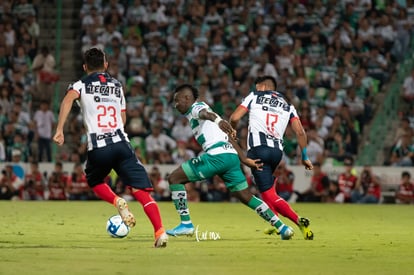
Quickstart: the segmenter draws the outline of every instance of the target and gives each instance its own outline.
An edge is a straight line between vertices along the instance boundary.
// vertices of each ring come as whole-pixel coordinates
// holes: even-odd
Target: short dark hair
[[[176,88],[174,92],[174,94],[186,89],[190,90],[191,91],[194,98],[195,99],[197,99],[199,95],[198,89],[193,86],[189,84],[183,84],[177,87]]]
[[[95,70],[102,69],[104,68],[105,58],[105,53],[101,50],[97,48],[91,48],[85,52],[83,58],[88,70]]]
[[[276,79],[272,76],[268,75],[264,75],[266,76],[261,76],[257,77],[255,81],[255,85],[268,81],[269,81],[273,84],[274,88],[275,91],[277,88],[277,83]]]

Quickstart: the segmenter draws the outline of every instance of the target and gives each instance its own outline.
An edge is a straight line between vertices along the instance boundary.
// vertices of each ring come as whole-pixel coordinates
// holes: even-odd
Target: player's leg
[[[306,240],[313,240],[313,233],[309,226],[310,224],[309,219],[299,216],[293,209],[287,201],[280,197],[277,193],[274,185],[269,186],[266,181],[262,180],[266,177],[256,177],[256,182],[258,186],[262,198],[268,205],[272,205],[275,210],[283,216],[289,219],[298,226]],[[276,233],[271,229],[266,229],[265,232],[267,234],[271,234]],[[269,188],[265,190],[264,188]]]
[[[254,159],[259,159],[263,162],[263,166],[261,170],[252,169],[252,174],[255,180],[255,183],[260,193],[265,189],[266,190],[273,185],[274,179],[273,172],[282,158],[282,153],[279,149],[275,148],[271,148],[266,146],[258,146],[250,149],[247,153],[247,157]],[[265,198],[261,197],[275,213],[279,212],[273,203]]]
[[[137,201],[141,204],[146,215],[152,224],[154,231],[155,242],[154,247],[164,247],[167,245],[168,237],[164,229],[158,205],[151,195],[153,188],[149,179],[146,171],[142,164],[138,160],[130,145],[126,143],[119,143],[119,144],[112,145],[117,147],[119,156],[124,156],[124,159],[120,161],[115,165],[114,169],[118,174],[126,185],[132,188],[132,194]]]
[[[286,240],[290,239],[294,234],[293,229],[283,223],[273,211],[269,207],[265,202],[255,196],[249,191],[247,187],[247,182],[244,189],[237,191],[232,191],[232,194],[236,197],[243,203],[253,210],[261,217],[272,225],[277,231],[281,236],[282,240]],[[244,184],[240,184],[239,187],[244,186]]]
[[[289,203],[282,198],[277,195],[273,187],[265,191],[260,193],[264,201],[269,204],[272,204],[275,209],[282,215],[288,218],[298,226],[306,240],[312,240],[314,236],[310,228],[310,220],[304,217],[300,217],[292,208]],[[265,232],[267,234],[271,234],[276,233],[270,229],[266,229]]]
[[[135,219],[133,215],[129,210],[129,208],[127,202],[122,198],[116,195],[112,190],[108,184],[104,183],[100,183],[92,187],[92,189],[97,196],[103,200],[104,200],[112,204],[117,208],[120,215],[125,224],[130,227],[134,227],[136,223]]]
[[[263,164],[262,170],[252,170],[255,181],[262,198],[268,205],[278,213],[294,222],[299,228],[303,234],[305,239],[313,239],[313,234],[309,227],[309,219],[300,217],[292,208],[287,201],[286,201],[277,194],[275,189],[273,172],[280,162],[282,158],[283,152],[278,148],[270,148],[266,146],[259,146],[253,148],[248,152],[247,156],[253,159],[261,159],[264,165]],[[265,234],[271,234],[276,233],[273,228],[265,229]]]
[[[189,181],[188,177],[184,171],[182,166],[180,166],[171,173],[168,178],[168,181],[170,185],[171,195],[175,208],[180,217],[180,224],[171,230],[167,230],[167,234],[174,236],[185,235],[193,235],[194,231],[195,230],[191,220],[190,213],[188,205],[187,194],[186,189],[184,184]],[[186,168],[184,169],[189,169],[188,165],[183,164]]]
[[[142,205],[144,212],[150,221],[154,229],[155,247],[165,247],[167,243],[168,239],[165,230],[163,226],[161,217],[158,205],[151,195],[149,190],[132,188],[132,194],[137,201]]]
[[[173,201],[176,209],[180,216],[181,222],[178,226],[170,230],[167,230],[167,234],[175,236],[180,235],[192,235],[194,232],[194,227],[191,221],[187,198],[187,193],[184,184],[188,182],[193,182],[212,177],[216,174],[219,167],[210,164],[215,161],[216,157],[215,155],[204,154],[199,157],[188,160],[170,174],[168,178]]]
[[[104,180],[111,170],[111,164],[104,161],[107,159],[105,157],[107,153],[106,148],[101,148],[88,152],[88,158],[85,171],[88,183],[88,184],[96,195],[101,199],[107,202],[113,204],[117,208],[120,215],[125,224],[130,227],[134,227],[136,222],[134,216],[129,210],[127,203],[124,199],[116,195],[108,184]]]
[[[286,217],[296,224],[299,225],[299,217],[296,212],[292,209],[288,202],[287,202],[277,194],[274,185],[273,186],[265,191],[260,191],[262,199],[268,204],[273,206],[274,209],[283,216]]]
[[[253,210],[264,219],[276,228],[277,232],[281,232],[282,239],[290,239],[294,233],[292,229],[283,223],[273,211],[269,207],[265,202],[255,196],[249,191],[247,182],[245,176],[242,171],[240,167],[240,162],[238,156],[229,154],[223,159],[227,166],[226,172],[220,175],[223,179],[226,185],[230,192],[243,203]]]

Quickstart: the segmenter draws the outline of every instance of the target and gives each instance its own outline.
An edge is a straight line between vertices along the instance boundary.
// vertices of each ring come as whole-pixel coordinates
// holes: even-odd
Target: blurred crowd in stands
[[[334,176],[328,174],[319,162],[314,162],[314,170],[307,189],[300,192],[294,189],[295,174],[283,163],[280,165],[275,173],[276,179],[275,181],[278,194],[286,200],[290,200],[293,198],[295,202],[313,202],[336,203],[353,203],[368,204],[389,203],[410,204],[414,204],[414,183],[408,170],[402,171],[400,178],[396,184],[392,185],[387,184],[380,176],[374,173],[370,165],[364,165],[359,173],[354,166],[354,161],[352,157],[345,157],[343,164],[343,170]]]
[[[388,84],[406,53],[410,53],[414,18],[414,4],[410,1],[343,0],[339,1],[325,0],[264,1],[244,0],[219,1],[151,0],[84,0],[80,10],[82,51],[92,47],[99,47],[107,53],[110,73],[124,84],[127,104],[127,118],[126,129],[138,157],[143,163],[153,165],[178,164],[201,153],[200,147],[193,138],[187,120],[174,111],[171,102],[173,88],[182,83],[193,83],[200,91],[200,99],[208,103],[220,116],[227,119],[237,105],[254,87],[253,82],[256,77],[264,74],[274,76],[278,82],[278,88],[297,109],[308,135],[308,154],[313,163],[322,164],[328,159],[340,164],[356,157],[364,128],[370,121],[376,108],[375,96]],[[50,144],[54,118],[49,101],[54,82],[58,79],[54,71],[56,62],[47,47],[39,47],[39,28],[36,22],[36,6],[27,0],[14,1],[2,1],[0,28],[4,34],[0,41],[0,71],[2,135],[0,145],[0,161],[13,162],[58,161],[85,162],[86,137],[80,112],[73,112],[67,132],[68,149],[56,157],[51,155]],[[401,117],[401,125],[386,165],[413,166],[414,154],[414,110],[409,108]],[[195,200],[230,200],[220,178],[209,179],[210,184],[199,183],[189,186],[189,196]],[[300,164],[300,155],[294,133],[289,128],[284,139],[285,165]],[[404,83],[404,98],[413,102],[414,86],[414,72]],[[237,129],[241,147],[246,148],[247,120]],[[115,176],[111,186],[127,193],[118,182]],[[168,187],[156,197],[160,200],[168,198]],[[164,175],[158,178],[159,185],[166,185]],[[64,182],[67,199],[69,185]],[[351,201],[348,193],[344,200]]]
[[[85,0],[81,9],[83,50],[95,46],[103,49],[107,52],[110,65],[109,72],[125,83],[128,107],[127,130],[143,163],[156,164],[177,164],[200,153],[200,147],[193,141],[187,122],[174,111],[171,105],[171,91],[179,84],[186,82],[194,83],[201,91],[201,99],[211,105],[214,110],[226,119],[245,95],[251,90],[254,79],[259,75],[267,74],[277,78],[280,91],[296,106],[309,136],[308,150],[311,160],[323,163],[327,157],[341,164],[346,156],[357,157],[360,138],[365,126],[371,119],[376,107],[374,97],[390,80],[397,67],[411,47],[412,23],[414,16],[414,7],[410,1],[331,1],[327,0],[307,1],[152,1],[107,1]],[[288,130],[284,142],[287,164],[298,164],[300,160],[294,135]],[[238,130],[241,145],[245,146],[247,124],[245,120]],[[74,132],[79,134],[81,126],[76,125]],[[402,164],[392,159],[389,164]],[[413,144],[411,134],[409,141],[411,148]]]
[[[37,22],[38,12],[38,6],[27,0],[1,1],[0,6],[0,115],[1,130],[0,139],[0,162],[14,162],[18,156],[21,162],[38,161],[52,161],[51,146],[51,133],[55,118],[53,113],[50,109],[51,100],[53,91],[53,84],[59,77],[55,71],[56,62],[48,47],[44,45],[40,46],[41,42],[39,40],[40,28]]]

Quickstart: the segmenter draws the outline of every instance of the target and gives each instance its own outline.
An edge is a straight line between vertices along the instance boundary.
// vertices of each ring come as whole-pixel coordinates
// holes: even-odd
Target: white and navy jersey
[[[249,113],[248,139],[247,140],[248,149],[258,146],[263,145],[271,147],[277,147],[281,150],[283,150],[283,137],[288,124],[293,119],[298,119],[297,111],[294,106],[290,104],[284,99],[283,95],[276,91],[269,91],[257,92],[253,91],[243,100],[240,106],[244,107]]]
[[[221,130],[217,124],[209,120],[200,119],[199,114],[201,110],[205,109],[210,112],[213,112],[207,104],[203,102],[195,102],[185,114],[188,120],[194,136],[199,144],[202,146],[203,150],[209,154],[232,153],[238,154],[237,153],[228,142],[228,137],[226,133]],[[228,143],[228,146],[223,146],[223,145]]]
[[[68,91],[73,90],[79,94],[78,102],[82,111],[84,123],[86,127],[88,136],[88,150],[104,147],[104,146],[122,141],[129,141],[127,135],[124,131],[124,124],[122,119],[121,112],[125,111],[126,107],[123,89],[121,83],[106,73],[93,73],[68,86]]]

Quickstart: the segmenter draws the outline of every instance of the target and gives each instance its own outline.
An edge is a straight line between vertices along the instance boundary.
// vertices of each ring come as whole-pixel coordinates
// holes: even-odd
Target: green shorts
[[[204,179],[211,178],[216,175],[220,176],[223,180],[228,190],[232,192],[243,190],[247,188],[248,186],[245,176],[241,168],[240,161],[237,154],[227,153],[212,155],[206,153],[196,158],[193,158],[183,163],[181,166],[188,178],[192,182],[199,181]]]

